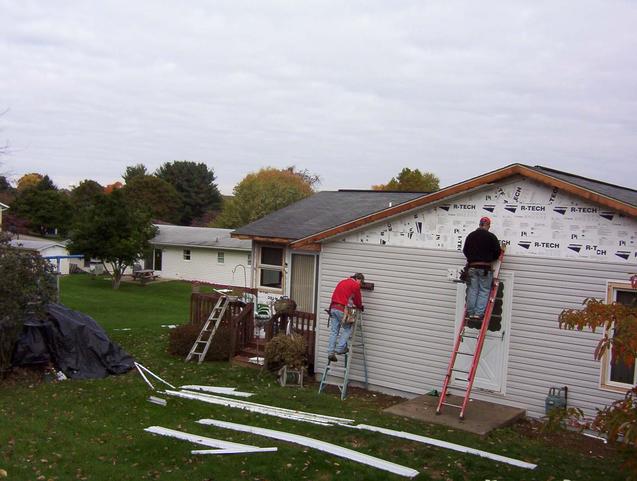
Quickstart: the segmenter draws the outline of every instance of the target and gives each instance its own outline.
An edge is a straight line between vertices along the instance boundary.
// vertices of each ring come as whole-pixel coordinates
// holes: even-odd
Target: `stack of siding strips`
[[[205,386],[199,385],[185,385],[178,388],[182,390],[195,391],[199,391],[207,393],[211,393],[228,395],[238,397],[248,397],[253,396],[253,393],[244,392],[238,391],[237,392],[235,388],[229,387]]]
[[[279,440],[290,442],[309,447],[343,458],[354,461],[402,476],[412,478],[420,474],[417,470],[397,464],[375,457],[368,455],[340,446],[304,436],[279,431],[211,419],[201,419],[196,422],[201,424],[214,426],[263,436]]]
[[[185,391],[178,391],[166,390],[161,393],[170,396],[200,401],[223,406],[242,409],[253,412],[269,415],[286,419],[312,423],[326,426],[340,424],[349,424],[354,422],[354,420],[311,413],[266,405],[212,395]]]
[[[190,452],[193,454],[245,454],[261,452],[276,452],[278,448],[274,447],[262,448],[254,446],[229,442],[170,429],[159,426],[152,426],[145,429],[148,432],[159,435],[175,438],[216,449],[202,450],[194,450]]]
[[[201,394],[197,393],[181,392],[167,390],[163,394],[189,399],[198,400],[214,404],[243,409],[263,414],[299,421],[328,426],[337,425],[376,432],[413,441],[444,448],[464,453],[472,454],[496,461],[527,469],[534,469],[537,465],[515,459],[436,439],[405,432],[392,430],[364,424],[352,425],[354,420],[340,418],[292,410],[237,400],[233,400],[221,397]]]

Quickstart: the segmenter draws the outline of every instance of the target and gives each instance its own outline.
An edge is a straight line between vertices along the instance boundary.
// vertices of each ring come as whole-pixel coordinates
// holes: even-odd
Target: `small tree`
[[[635,362],[637,355],[637,305],[626,305],[615,302],[608,304],[596,299],[589,298],[584,301],[584,309],[565,309],[559,316],[560,327],[566,329],[575,329],[582,330],[589,327],[594,332],[599,328],[603,329],[603,335],[594,352],[595,360],[601,360],[608,351],[613,361],[620,360],[629,365]],[[607,435],[609,439],[615,440],[622,436],[629,450],[633,453],[629,458],[632,479],[637,479],[637,385],[627,392],[624,398],[599,411],[593,423],[594,427]]]
[[[312,187],[307,180],[292,169],[281,170],[272,168],[264,168],[257,172],[248,174],[234,189],[234,197],[225,202],[222,211],[215,224],[220,227],[233,228],[241,226],[258,219],[270,213],[311,195],[313,191]]]
[[[156,233],[157,229],[151,223],[149,213],[136,208],[127,201],[124,193],[119,189],[110,194],[97,198],[95,204],[79,212],[74,223],[70,236],[71,242],[69,246],[72,252],[101,260],[106,270],[112,278],[113,288],[117,289],[126,268],[142,257],[144,252],[149,246],[149,241]]]
[[[435,174],[428,172],[422,172],[418,169],[412,170],[408,168],[403,168],[397,177],[392,177],[387,184],[376,185],[372,186],[372,190],[393,191],[424,192],[433,192],[439,190],[439,179]]]
[[[53,281],[53,266],[37,253],[11,247],[8,242],[8,238],[0,233],[0,298],[0,375],[10,367],[11,357],[15,343],[22,329],[24,318],[28,315],[40,315],[44,308],[45,304],[53,300],[55,293],[55,285]]]

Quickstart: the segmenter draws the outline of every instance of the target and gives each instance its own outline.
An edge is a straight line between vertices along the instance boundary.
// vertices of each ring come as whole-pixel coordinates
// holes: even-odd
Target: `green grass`
[[[557,449],[549,443],[526,438],[513,428],[499,430],[484,438],[434,425],[429,425],[382,413],[377,397],[372,394],[353,396],[342,402],[335,394],[316,394],[316,386],[301,388],[280,388],[272,378],[255,370],[233,366],[224,362],[193,364],[166,354],[168,330],[160,325],[187,322],[190,286],[177,282],[156,283],[145,286],[123,283],[119,291],[112,291],[109,281],[80,275],[62,279],[62,300],[67,306],[87,313],[103,325],[111,337],[146,366],[174,384],[198,384],[231,386],[257,393],[250,401],[352,418],[357,421],[433,437],[536,463],[540,466],[532,472],[485,459],[388,437],[380,434],[354,431],[339,427],[321,427],[170,397],[166,408],[145,401],[151,392],[135,372],[99,380],[33,384],[26,381],[0,384],[0,469],[7,470],[9,480],[53,479],[124,480],[158,479],[165,480],[379,480],[404,478],[306,448],[261,437],[195,424],[196,419],[209,417],[301,434],[331,442],[417,469],[420,473],[417,480],[548,480],[617,480],[625,479],[619,468],[620,456],[610,453],[608,458],[600,459],[564,444]],[[142,431],[153,424],[226,440],[260,446],[278,446],[279,452],[248,455],[196,456],[189,453],[194,446],[182,441],[154,436]]]

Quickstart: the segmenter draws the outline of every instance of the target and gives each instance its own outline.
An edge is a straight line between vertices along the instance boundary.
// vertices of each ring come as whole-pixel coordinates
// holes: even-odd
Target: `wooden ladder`
[[[218,328],[222,321],[230,299],[225,295],[221,295],[216,303],[192,347],[185,360],[186,363],[195,357],[198,357],[198,364],[201,364],[205,358],[210,346],[212,340]]]
[[[462,320],[459,327],[437,407],[436,414],[441,414],[443,405],[460,409],[459,418],[464,419],[465,412],[478,368],[480,357],[486,336],[493,311],[500,282],[499,277],[499,273],[505,250],[502,248],[500,255],[494,266],[494,271],[493,280],[479,333],[478,336],[468,335],[464,332],[467,326],[467,317],[466,302],[464,309]],[[446,402],[447,392],[454,373],[467,375],[467,379],[462,379],[458,378],[459,381],[467,382],[462,404],[460,405]],[[455,368],[455,365],[458,355],[467,356],[471,359],[471,367],[468,371]],[[477,339],[474,352],[469,352],[461,351],[461,346],[465,337]]]

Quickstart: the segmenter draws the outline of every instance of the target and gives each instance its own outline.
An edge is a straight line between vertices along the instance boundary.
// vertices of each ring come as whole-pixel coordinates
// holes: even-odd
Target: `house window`
[[[225,260],[225,253],[223,252],[218,252],[217,257],[217,259],[218,263],[223,264]]]
[[[183,252],[183,260],[190,261],[191,259],[191,251],[188,249],[184,249]]]
[[[613,360],[612,352],[606,352],[603,361],[603,371],[602,375],[603,385],[608,388],[620,391],[625,391],[637,384],[637,372],[635,360],[631,363],[627,363],[620,359]],[[630,284],[616,283],[609,283],[607,301],[633,306],[637,306],[637,289],[632,288]]]
[[[258,271],[259,286],[276,289],[282,289],[283,269],[283,248],[279,247],[263,246],[260,249],[260,253]]]

